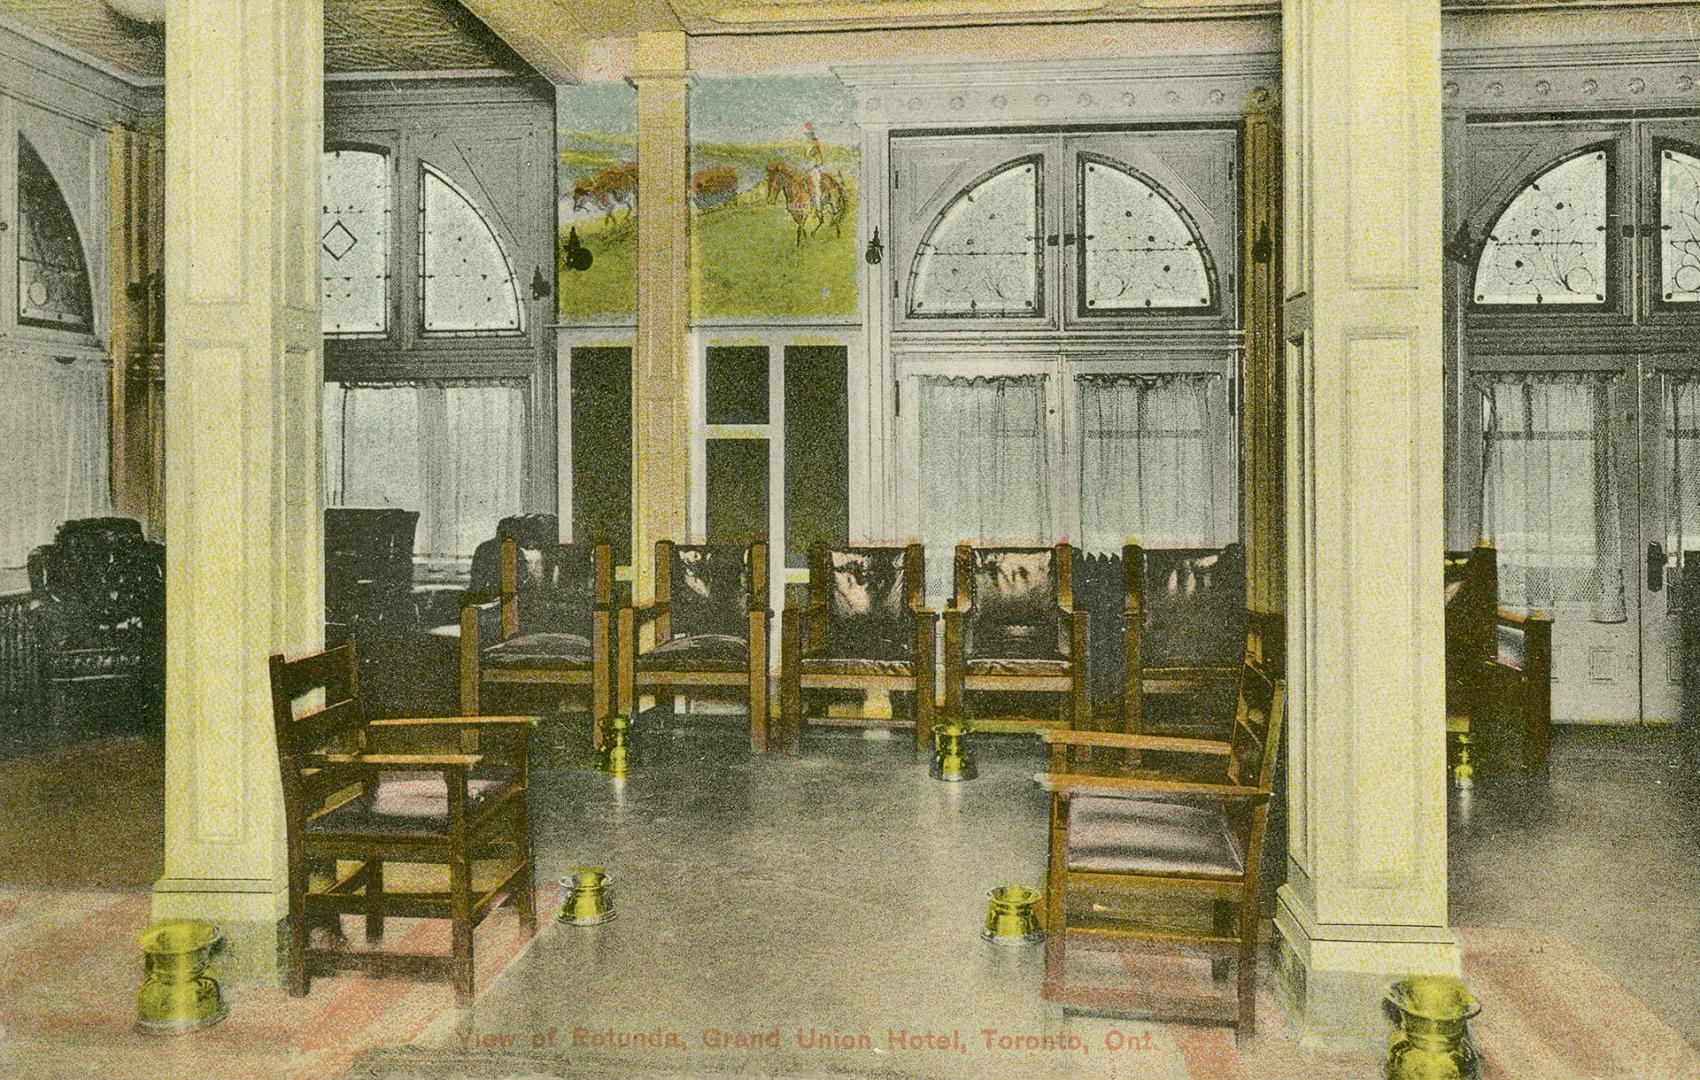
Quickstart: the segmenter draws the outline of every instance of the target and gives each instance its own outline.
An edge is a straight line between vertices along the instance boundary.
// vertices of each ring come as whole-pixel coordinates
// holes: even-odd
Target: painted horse
[[[600,170],[587,179],[582,177],[575,180],[573,190],[573,211],[578,212],[589,202],[604,211],[604,222],[611,225],[615,222],[614,210],[622,206],[626,208],[625,222],[630,221],[636,205],[638,185],[638,165],[634,162],[624,162]]]
[[[848,213],[848,195],[842,174],[820,169],[803,171],[773,160],[767,167],[767,202],[771,204],[784,197],[786,208],[797,227],[796,242],[800,247],[806,231],[812,236],[830,219],[838,236],[842,235],[841,226]],[[808,219],[813,216],[815,227],[806,230]]]

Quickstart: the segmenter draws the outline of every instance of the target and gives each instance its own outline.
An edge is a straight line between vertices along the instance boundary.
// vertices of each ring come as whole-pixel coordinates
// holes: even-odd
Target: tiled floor
[[[582,767],[584,747],[554,724],[539,731],[534,782],[539,873],[547,882],[578,862],[608,865],[618,918],[595,929],[550,924],[502,970],[499,957],[521,949],[505,910],[491,919],[476,1008],[458,1011],[444,986],[351,978],[321,984],[304,1002],[267,988],[233,988],[233,1017],[210,1031],[162,1046],[129,1033],[139,963],[132,943],[148,907],[138,881],[157,853],[157,832],[125,842],[148,850],[89,869],[86,844],[65,871],[17,839],[53,851],[55,830],[79,836],[92,815],[39,793],[88,799],[99,772],[69,783],[30,786],[64,771],[57,758],[0,767],[0,787],[37,793],[4,806],[20,814],[0,841],[1,1076],[139,1076],[194,1070],[202,1075],[319,1078],[345,1070],[358,1077],[613,1076],[759,1072],[771,1075],[1246,1077],[1322,1078],[1375,1075],[1376,1055],[1319,1056],[1299,1052],[1266,984],[1255,1053],[1238,1055],[1228,1029],[1063,1016],[1038,998],[1039,949],[1000,950],[977,939],[986,888],[1007,881],[1043,880],[1045,798],[1029,779],[1044,763],[1029,740],[983,739],[977,748],[980,778],[958,786],[931,781],[905,738],[869,739],[842,729],[812,734],[800,757],[750,755],[731,717],[652,734],[631,777],[620,785]],[[1485,1005],[1477,1030],[1491,1077],[1700,1077],[1693,1004],[1699,1000],[1694,775],[1676,733],[1562,734],[1544,790],[1512,776],[1486,777],[1453,815],[1453,922],[1463,928],[1468,976]],[[1203,962],[1128,961],[1107,976],[1210,985]],[[125,744],[112,753],[149,761],[147,747]],[[67,892],[58,879],[116,891]],[[99,794],[108,799],[124,781],[107,776]]]

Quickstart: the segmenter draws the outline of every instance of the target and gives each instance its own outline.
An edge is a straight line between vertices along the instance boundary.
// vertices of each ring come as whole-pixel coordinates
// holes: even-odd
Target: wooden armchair
[[[1046,548],[980,547],[959,543],[955,555],[955,594],[944,614],[945,708],[948,715],[965,717],[968,691],[1033,692],[1060,695],[1062,705],[1055,721],[1003,717],[979,721],[982,728],[1049,726],[1088,728],[1090,705],[1086,682],[1087,613],[1074,608],[1072,588],[1073,550],[1067,542]]]
[[[912,694],[916,748],[925,748],[931,740],[935,702],[934,644],[938,617],[924,605],[924,548],[919,542],[901,546],[812,547],[810,557],[809,602],[806,611],[790,605],[783,612],[780,696],[781,745],[795,750],[802,725],[802,691],[813,689],[888,689]]]
[[[1124,546],[1126,675],[1122,696],[1124,730],[1166,734],[1197,734],[1189,720],[1199,715],[1199,699],[1226,703],[1239,673],[1239,658],[1247,628],[1245,561],[1242,547],[1145,549],[1135,542]],[[1205,715],[1217,715],[1214,709],[1205,709]],[[1148,703],[1147,694],[1158,695]]]
[[[1042,731],[1051,748],[1050,772],[1044,776],[1052,795],[1043,996],[1066,1007],[1112,1012],[1171,1012],[1187,1018],[1234,1023],[1242,1045],[1254,1035],[1260,877],[1268,810],[1283,721],[1285,682],[1266,673],[1257,643],[1248,639],[1230,737],[1222,741],[1110,732]],[[1067,950],[1075,946],[1201,955],[1211,959],[1213,979],[1224,979],[1230,960],[1238,965],[1235,1003],[1202,996],[1178,1002],[1157,1003],[1136,991],[1067,985]],[[1093,903],[1091,913],[1069,911],[1070,898],[1079,893],[1119,895],[1153,893],[1208,902],[1191,927],[1177,927],[1172,916],[1146,921],[1142,909],[1119,910]],[[1161,752],[1198,758],[1201,770],[1133,775],[1092,772],[1076,753],[1091,748]]]
[[[1483,540],[1469,552],[1446,552],[1444,573],[1445,591],[1446,696],[1450,770],[1456,785],[1469,785],[1478,764],[1473,757],[1474,741],[1496,717],[1510,719],[1521,729],[1523,768],[1540,775],[1547,770],[1551,730],[1552,621],[1540,613],[1525,615],[1498,606],[1497,550]]]
[[[623,607],[619,611],[618,709],[629,716],[641,693],[666,694],[704,688],[734,692],[748,703],[752,748],[768,749],[770,610],[769,606],[767,542],[758,540],[746,546],[733,544],[680,545],[663,539],[654,546],[655,600]],[[646,646],[640,641],[639,631],[645,625],[653,627],[653,640]]]
[[[354,966],[376,973],[389,970],[450,976],[460,1004],[470,1004],[474,993],[472,932],[504,896],[511,899],[528,934],[535,932],[534,890],[527,799],[527,741],[534,717],[364,718],[353,642],[297,659],[269,658],[274,720],[286,818],[290,928],[289,987],[292,996],[307,994],[313,970]],[[340,939],[342,914],[364,914],[368,941],[381,940],[385,916],[451,919],[451,956],[360,952],[312,944],[309,930],[328,921],[333,941]],[[423,864],[447,867],[447,889],[399,892],[386,877],[386,864]],[[371,743],[384,732],[454,735],[459,743],[449,752],[384,752]]]
[[[503,538],[500,550],[500,586],[495,596],[469,593],[462,606],[460,636],[461,711],[469,715],[479,714],[485,690],[493,686],[556,685],[587,690],[595,740],[599,746],[612,694],[612,549],[606,542],[583,545],[531,542],[523,545],[511,534]]]

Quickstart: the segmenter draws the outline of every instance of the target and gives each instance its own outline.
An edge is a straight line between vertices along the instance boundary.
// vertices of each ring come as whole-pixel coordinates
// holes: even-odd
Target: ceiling
[[[450,71],[538,72],[558,83],[579,81],[584,44],[599,39],[630,39],[641,31],[683,30],[693,34],[781,34],[815,30],[878,29],[931,26],[1157,20],[1271,14],[1279,11],[1281,0],[325,0],[325,70],[337,74]],[[0,0],[0,20],[51,38],[133,80],[150,81],[163,77],[165,36],[161,28],[133,22],[112,12],[104,0]],[[1657,6],[1679,0],[1442,0],[1449,11]]]
[[[325,0],[325,60],[327,73],[484,70],[528,71],[527,63],[456,0]],[[162,78],[164,70],[164,34],[161,28],[131,21],[110,11],[104,0],[0,0],[0,15],[57,40],[133,79]]]

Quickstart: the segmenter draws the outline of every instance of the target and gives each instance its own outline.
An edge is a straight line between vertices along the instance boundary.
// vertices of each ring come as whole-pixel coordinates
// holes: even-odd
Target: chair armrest
[[[1065,729],[1040,729],[1038,736],[1048,743],[1201,754],[1228,757],[1232,751],[1231,744],[1224,741],[1115,732],[1105,732]]]
[[[384,718],[368,721],[367,727],[389,727],[404,728],[427,727],[490,727],[519,726],[534,727],[540,718],[533,716],[482,716],[431,717],[408,717]]]
[[[1260,788],[1237,785],[1171,780],[1160,780],[1141,777],[1097,775],[1084,773],[1039,773],[1034,778],[1041,786],[1062,797],[1077,794],[1123,795],[1144,793],[1161,794],[1192,794],[1226,798],[1240,798],[1256,801],[1268,801],[1271,793]]]
[[[372,766],[382,770],[445,770],[474,767],[484,760],[483,755],[462,753],[365,753],[355,754],[333,753],[319,753],[312,757],[330,764],[346,764]]]
[[[636,602],[625,605],[633,614],[636,625],[640,626],[645,623],[670,614],[670,601],[664,600],[653,600],[640,603]]]

